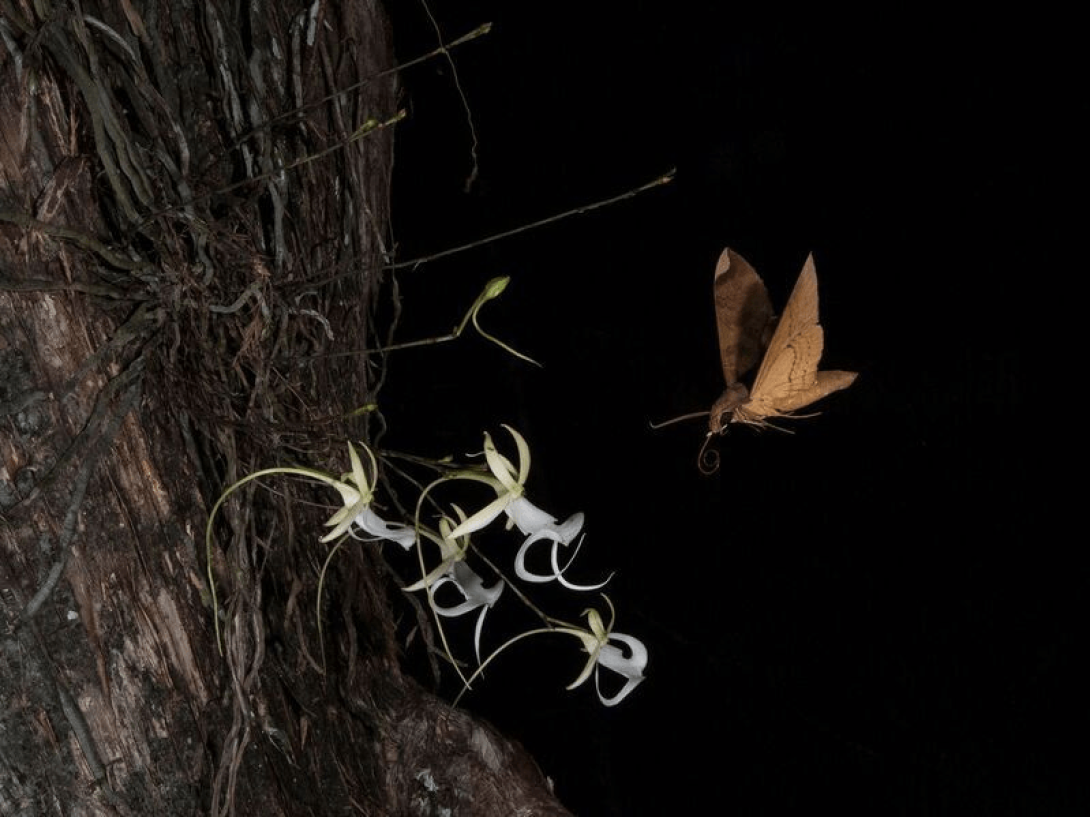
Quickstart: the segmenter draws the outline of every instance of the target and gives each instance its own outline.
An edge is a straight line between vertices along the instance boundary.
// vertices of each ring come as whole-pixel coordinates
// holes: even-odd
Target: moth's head
[[[749,400],[749,391],[743,383],[734,383],[727,387],[723,394],[713,405],[709,415],[709,436],[723,434],[729,423],[733,421],[735,412],[738,408]]]

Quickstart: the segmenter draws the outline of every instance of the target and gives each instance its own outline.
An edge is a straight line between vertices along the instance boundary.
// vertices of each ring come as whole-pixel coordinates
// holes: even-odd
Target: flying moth
[[[856,379],[858,373],[843,371],[819,371],[818,367],[823,349],[823,330],[819,322],[816,272],[812,255],[807,257],[797,282],[779,320],[775,318],[766,287],[754,268],[740,255],[727,247],[722,253],[715,269],[714,294],[721,362],[726,389],[709,411],[709,428],[700,457],[701,470],[711,474],[718,465],[718,456],[706,448],[712,436],[723,434],[732,422],[763,426],[771,418],[798,416],[794,413],[831,393],[846,388]],[[741,380],[755,365],[758,371],[750,387]],[[687,419],[705,414],[701,412],[676,419]]]

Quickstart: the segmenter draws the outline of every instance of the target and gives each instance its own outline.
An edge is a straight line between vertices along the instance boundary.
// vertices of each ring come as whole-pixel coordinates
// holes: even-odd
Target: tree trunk
[[[328,356],[329,351],[358,348],[375,334],[367,318],[383,296],[380,268],[388,258],[388,198],[397,92],[388,29],[375,0],[233,4],[152,0],[41,2],[0,1],[0,666],[0,814],[566,815],[522,748],[435,697],[401,672],[394,620],[408,609],[374,547],[345,550],[334,560],[319,601],[317,577],[328,552],[314,534],[324,517],[309,486],[276,482],[276,495],[252,482],[225,504],[210,553],[221,604],[222,653],[216,643],[203,531],[209,509],[225,486],[259,468],[295,462],[340,473],[347,439],[367,439],[380,415],[355,410],[374,401],[381,370],[359,356]]]

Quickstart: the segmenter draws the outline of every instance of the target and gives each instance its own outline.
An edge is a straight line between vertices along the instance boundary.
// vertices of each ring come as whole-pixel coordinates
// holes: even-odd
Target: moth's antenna
[[[696,412],[680,416],[658,423],[650,422],[649,424],[651,428],[656,430],[666,426],[693,419],[709,415],[711,411],[707,411]]]

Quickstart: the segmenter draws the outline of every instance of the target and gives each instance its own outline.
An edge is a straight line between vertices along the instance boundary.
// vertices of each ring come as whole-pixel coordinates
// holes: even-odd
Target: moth
[[[845,371],[819,371],[818,367],[823,349],[823,330],[819,322],[816,272],[812,255],[808,256],[786,306],[778,320],[774,315],[766,287],[754,268],[740,255],[727,247],[722,253],[715,269],[714,294],[721,362],[726,388],[709,412],[709,428],[699,459],[701,470],[709,474],[718,467],[718,455],[706,448],[712,436],[723,434],[732,423],[741,423],[762,426],[771,418],[787,417],[831,393],[849,387],[858,373]],[[747,386],[741,379],[760,362],[751,386]],[[703,412],[678,419],[702,416]]]

